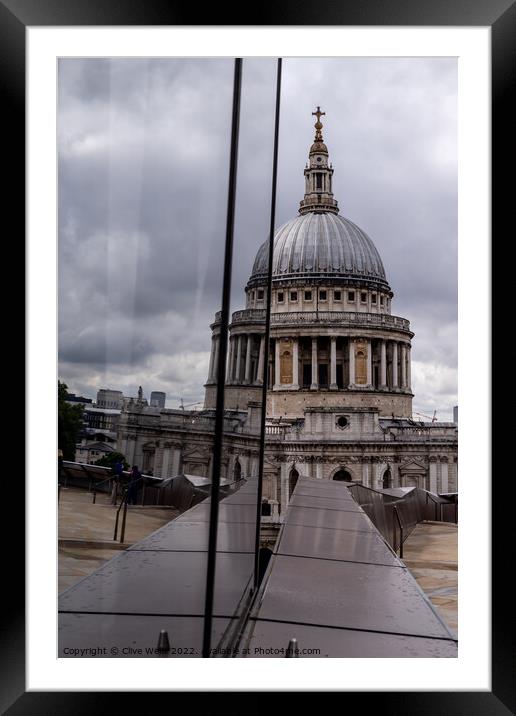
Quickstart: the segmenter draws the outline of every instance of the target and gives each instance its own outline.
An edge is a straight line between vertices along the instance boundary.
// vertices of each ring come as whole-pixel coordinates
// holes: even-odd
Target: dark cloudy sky
[[[168,407],[202,401],[209,360],[210,323],[220,304],[226,205],[233,61],[225,59],[64,59],[59,62],[59,374],[71,390],[94,398],[99,387],[117,388],[133,396],[141,383],[148,398],[152,389],[166,391]],[[284,61],[279,162],[277,226],[295,216],[304,188],[303,170],[313,135],[313,110],[318,104],[326,113],[323,132],[334,167],[334,191],[342,214],[364,228],[379,249],[394,296],[392,312],[409,319],[413,332],[413,366],[414,410],[448,420],[457,401],[457,67],[455,58],[357,58],[349,59],[288,59]],[[275,60],[245,60],[244,65],[232,309],[243,308],[245,286],[256,251],[268,232],[274,98]]]

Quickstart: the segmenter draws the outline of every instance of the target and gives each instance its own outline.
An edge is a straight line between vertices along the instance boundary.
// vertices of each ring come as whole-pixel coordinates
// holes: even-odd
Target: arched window
[[[388,489],[392,487],[392,477],[390,469],[387,469],[384,474],[383,476],[383,480],[382,485],[383,485],[383,489]]]
[[[299,476],[298,472],[295,468],[291,470],[289,477],[289,500],[291,496],[297,483]]]
[[[341,469],[337,471],[333,477],[333,480],[340,481],[350,482],[352,481],[352,477],[350,473],[346,470],[345,469]]]
[[[366,384],[367,378],[367,374],[366,353],[362,350],[357,350],[355,358],[355,380],[358,385]]]

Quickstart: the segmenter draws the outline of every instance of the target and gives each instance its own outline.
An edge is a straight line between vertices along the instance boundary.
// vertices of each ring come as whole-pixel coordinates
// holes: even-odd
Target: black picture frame
[[[301,6],[294,1],[264,5],[246,6],[246,15],[240,19],[232,7],[218,4],[203,8],[203,25],[297,25],[490,26],[492,34],[492,99],[493,237],[509,227],[509,213],[513,205],[512,157],[513,113],[508,109],[515,80],[516,6],[512,0],[468,0],[458,3],[442,0],[371,0],[337,4],[326,0]],[[4,151],[5,206],[13,220],[10,228],[12,239],[3,245],[9,248],[9,263],[12,249],[21,253],[19,260],[24,262],[25,196],[25,30],[29,26],[132,25],[197,25],[199,7],[153,0],[0,0],[0,85],[3,97]],[[509,529],[513,500],[507,499],[504,490],[514,490],[509,481],[506,485],[493,485],[492,496],[492,692],[378,692],[347,693],[344,698],[347,710],[352,699],[360,698],[360,708],[379,708],[382,713],[409,714],[489,714],[494,716],[516,712],[514,648],[510,626],[514,613],[507,576],[511,558]],[[15,716],[19,714],[102,713],[113,708],[116,694],[89,692],[25,692],[24,534],[25,508],[20,465],[16,463],[16,475],[12,475],[8,459],[3,479],[18,477],[15,499],[9,495],[9,510],[3,509],[9,524],[4,527],[4,571],[3,607],[4,627],[1,634],[2,690],[0,701],[2,712]],[[500,450],[508,426],[496,428]],[[131,694],[132,704],[141,703],[139,695]],[[497,320],[493,312],[493,336],[496,332]],[[486,474],[486,500],[489,493],[489,478]],[[23,335],[14,345],[23,345]],[[475,598],[461,593],[461,598]]]

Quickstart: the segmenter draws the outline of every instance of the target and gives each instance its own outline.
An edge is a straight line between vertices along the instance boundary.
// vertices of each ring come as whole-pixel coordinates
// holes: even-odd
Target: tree
[[[64,460],[74,461],[76,445],[80,431],[83,425],[83,415],[84,409],[81,404],[73,405],[67,402],[68,390],[68,386],[58,380],[58,449],[62,450]]]
[[[107,454],[102,457],[94,463],[95,465],[104,466],[112,468],[118,461],[122,462],[125,470],[129,470],[129,465],[125,458],[125,456],[119,452],[115,451]]]

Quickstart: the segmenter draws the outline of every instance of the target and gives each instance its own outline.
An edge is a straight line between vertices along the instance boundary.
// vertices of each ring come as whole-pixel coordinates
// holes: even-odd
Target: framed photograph
[[[381,6],[337,11],[304,9],[267,26],[197,25],[158,2],[130,10],[3,2],[0,9],[9,63],[2,69],[17,160],[12,162],[12,204],[27,216],[28,416],[26,507],[20,502],[16,519],[27,526],[27,612],[15,588],[5,648],[12,671],[2,700],[7,711],[98,708],[104,691],[314,690],[382,693],[382,706],[407,713],[466,708],[472,713],[505,713],[511,707],[509,648],[502,623],[508,618],[496,589],[491,595],[489,549],[503,541],[504,510],[490,484],[489,395],[490,130],[500,143],[506,135],[504,110],[514,6],[446,9],[421,3],[407,11],[393,5],[387,19]],[[264,586],[258,600],[264,612],[249,611],[254,633],[246,633],[244,607],[226,624],[220,582],[239,570],[252,578],[244,593],[250,601],[278,564],[276,537],[286,540],[285,516],[297,486],[309,485],[296,510],[314,509],[310,480],[340,490],[342,481],[379,532],[367,493],[419,490],[438,497],[430,522],[442,521],[461,495],[458,550],[459,601],[450,561],[440,576],[405,545],[403,511],[392,507],[386,544],[411,570],[420,594],[444,626],[427,636],[459,647],[452,659],[406,658],[397,649],[326,653],[332,660],[258,662],[239,659],[232,672],[212,652],[238,636],[238,644],[271,644],[294,624],[306,640],[314,621],[304,606],[295,617],[267,610]],[[162,608],[169,597],[159,581],[139,623],[164,650],[168,634],[180,633],[180,614],[200,615],[193,640],[200,661],[145,659],[133,631],[127,653],[99,653],[109,641],[106,623],[73,637],[74,625],[97,613],[92,595],[96,588],[120,634],[123,619],[138,613],[129,584],[110,593],[110,568],[134,569],[136,551],[143,571],[160,548],[148,535],[165,534],[171,513],[189,489],[187,512],[213,476],[230,502],[199,502],[208,561],[206,602]],[[80,483],[99,514],[115,516],[116,547],[98,561],[94,548],[77,556],[80,520],[70,487]],[[68,483],[55,489],[58,402],[56,377],[67,405],[80,404],[83,428],[65,459]],[[332,555],[313,552],[313,525],[305,524],[303,556],[317,563],[309,602],[325,602],[323,561]],[[204,558],[183,547],[164,568],[205,574]],[[249,524],[249,550],[226,541],[215,520]],[[395,616],[393,633],[373,620],[353,623],[359,631],[413,638]],[[27,174],[19,160],[24,112],[17,99],[26,87]],[[351,630],[351,622],[320,615],[319,627]],[[120,455],[122,492],[117,491],[109,455]],[[232,493],[238,494],[238,518],[228,518]],[[8,564],[23,582],[19,551]],[[245,502],[258,506],[260,517],[246,519]],[[117,552],[128,547],[133,561],[124,567]],[[500,145],[492,144],[499,169],[506,160]],[[224,557],[209,567],[218,541]],[[99,521],[97,547],[108,540]],[[403,447],[407,434],[423,446]],[[167,505],[165,482],[177,496]],[[160,613],[174,617],[164,630]],[[493,560],[494,588],[501,567]]]

